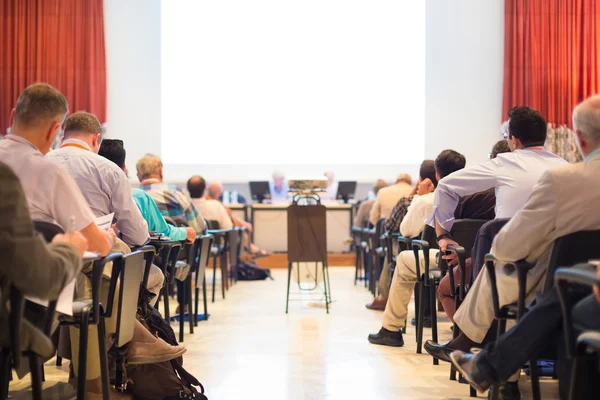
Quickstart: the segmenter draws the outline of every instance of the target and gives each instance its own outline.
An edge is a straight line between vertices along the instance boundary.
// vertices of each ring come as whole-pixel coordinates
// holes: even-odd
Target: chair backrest
[[[587,262],[591,259],[600,258],[600,230],[593,230],[589,231],[580,231],[566,235],[555,240],[550,257],[545,284],[542,292],[545,293],[553,287],[554,283],[554,274],[557,268],[562,267],[569,267],[579,263],[583,263]]]
[[[429,243],[429,248],[432,249],[438,249],[439,247],[437,243],[437,238],[436,233],[434,228],[428,225],[425,225],[425,226],[421,234],[421,235],[420,239]]]
[[[220,225],[218,221],[214,220],[207,220],[207,229],[214,230],[218,230],[220,229]]]
[[[11,285],[10,289],[10,308],[8,311],[10,349],[11,355],[15,369],[16,369],[20,366],[21,354],[21,325],[23,320],[24,300],[23,294],[15,287]],[[5,308],[4,303],[0,307]]]
[[[240,261],[241,256],[242,244],[242,240],[243,230],[238,227],[234,227],[229,234],[229,238],[230,262],[233,265],[238,265]]]
[[[455,221],[451,231],[452,238],[461,246],[465,249],[466,258],[471,257],[471,252],[479,230],[489,220],[473,219],[460,219]]]
[[[40,221],[33,221],[35,231],[41,234],[48,243],[52,241],[55,236],[59,234],[64,234],[64,231],[62,227],[56,224],[50,222]]]
[[[146,253],[155,251],[153,247],[149,246],[143,248],[123,256],[113,264],[113,269],[117,268],[119,279],[119,289],[118,296],[119,300],[117,312],[117,328],[115,338],[115,346],[121,347],[128,343],[133,337],[135,326],[137,309],[140,290],[140,285],[143,279],[146,262]]]
[[[214,239],[213,235],[203,235],[200,239],[200,243],[198,257],[198,263],[196,271],[196,283],[201,282],[203,277],[204,277],[206,268],[210,258],[211,249]]]
[[[382,218],[377,221],[377,222],[370,236],[370,244],[372,249],[375,249],[383,245],[380,238],[383,235],[384,231],[385,224],[385,220],[386,219]]]

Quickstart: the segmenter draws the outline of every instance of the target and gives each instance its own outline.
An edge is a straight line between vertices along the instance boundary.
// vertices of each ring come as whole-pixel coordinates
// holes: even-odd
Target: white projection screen
[[[417,165],[421,163],[424,153],[425,93],[425,1],[413,0],[163,0],[161,5],[161,153],[164,163],[171,166],[198,166],[239,165],[239,180],[258,178],[251,173],[256,165],[272,166],[285,170],[285,166],[296,166],[293,175],[303,174],[298,167],[305,166],[336,165],[349,173],[364,166]]]

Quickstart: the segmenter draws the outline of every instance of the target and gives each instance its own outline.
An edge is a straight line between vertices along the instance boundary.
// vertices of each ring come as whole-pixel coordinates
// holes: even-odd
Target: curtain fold
[[[572,126],[571,116],[572,110],[576,104],[591,95],[599,93],[600,55],[600,0],[505,0],[504,86],[502,120],[506,119],[508,109],[518,105],[527,105],[538,109],[549,122],[559,125],[564,124]]]
[[[29,85],[36,82],[46,82],[54,86],[67,97],[70,111],[85,110],[96,114],[100,121],[106,122],[106,72],[103,11],[103,0],[11,0],[0,2],[0,130],[3,134],[8,126],[10,113],[20,92]]]

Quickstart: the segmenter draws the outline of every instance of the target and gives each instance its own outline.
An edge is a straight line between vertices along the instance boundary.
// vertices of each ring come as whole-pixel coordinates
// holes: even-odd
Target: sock
[[[466,352],[470,352],[471,347],[480,347],[480,344],[473,341],[467,337],[464,333],[460,333],[456,339],[454,339],[448,343],[447,347],[453,350],[460,350]]]

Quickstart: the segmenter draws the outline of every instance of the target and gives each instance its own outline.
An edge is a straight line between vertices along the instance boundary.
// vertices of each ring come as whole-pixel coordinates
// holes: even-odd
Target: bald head
[[[209,186],[208,188],[208,192],[207,194],[213,198],[217,199],[222,195],[223,191],[223,187],[221,183],[217,181],[213,181]]]
[[[190,194],[190,198],[203,198],[206,187],[206,182],[203,177],[199,176],[193,176],[188,180],[187,184],[187,188]]]
[[[576,107],[573,112],[573,124],[580,149],[584,156],[586,156],[600,146],[600,95],[595,95],[585,100]]]

